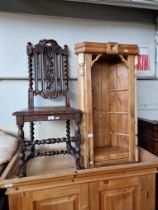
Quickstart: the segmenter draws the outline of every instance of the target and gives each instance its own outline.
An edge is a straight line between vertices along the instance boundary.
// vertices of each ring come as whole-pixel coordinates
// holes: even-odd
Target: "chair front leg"
[[[24,135],[23,127],[24,125],[22,124],[20,125],[18,125],[18,141],[19,157],[19,177],[23,177],[26,176],[26,170],[25,155],[25,150]]]
[[[70,120],[66,120],[66,135],[67,139],[66,144],[68,154],[70,154],[74,156],[76,155],[75,147],[74,149],[72,145],[71,145],[70,130]]]
[[[76,145],[76,165],[77,169],[81,169],[81,162],[80,151],[81,141],[80,126],[79,128],[80,120],[78,119],[76,119],[75,124],[76,122],[75,133],[75,137],[76,143],[75,141]]]

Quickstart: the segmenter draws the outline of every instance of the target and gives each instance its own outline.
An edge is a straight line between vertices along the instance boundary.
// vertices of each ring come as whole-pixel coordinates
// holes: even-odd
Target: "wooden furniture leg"
[[[34,140],[34,122],[30,122],[30,139],[32,143]],[[30,150],[30,151],[32,155],[35,151],[35,146],[36,145],[32,144]]]
[[[67,120],[66,123],[66,132],[67,140],[66,144],[68,153],[74,155],[75,157],[75,153],[76,153],[74,148],[73,148],[71,144],[70,133],[70,120]]]
[[[19,158],[20,156],[19,161],[19,177],[23,177],[26,176],[26,172],[25,161],[25,148],[24,137],[24,133],[23,128],[24,124],[20,124],[22,125],[18,125],[18,137],[19,151],[19,155],[20,153]]]
[[[77,119],[76,122],[75,134],[76,140],[76,163],[77,169],[81,169],[81,165],[80,154],[81,138],[80,130],[79,123],[80,125],[80,120]]]

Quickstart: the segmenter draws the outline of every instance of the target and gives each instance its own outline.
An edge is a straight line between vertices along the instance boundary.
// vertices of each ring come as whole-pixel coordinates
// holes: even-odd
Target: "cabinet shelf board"
[[[117,147],[96,147],[94,150],[94,159],[96,162],[100,161],[113,160],[118,159],[122,159],[127,158],[128,160],[128,149]]]

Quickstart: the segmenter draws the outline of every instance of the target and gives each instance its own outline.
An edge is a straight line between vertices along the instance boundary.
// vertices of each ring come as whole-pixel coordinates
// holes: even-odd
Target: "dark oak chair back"
[[[29,78],[28,101],[28,106],[29,108],[34,107],[34,96],[39,95],[46,99],[51,98],[49,99],[55,98],[61,95],[65,96],[66,100],[65,103],[66,107],[70,107],[69,88],[69,84],[68,61],[68,48],[65,44],[64,49],[59,46],[55,40],[48,40],[44,39],[44,40],[39,41],[39,43],[33,46],[30,42],[27,45],[27,49],[29,69]]]

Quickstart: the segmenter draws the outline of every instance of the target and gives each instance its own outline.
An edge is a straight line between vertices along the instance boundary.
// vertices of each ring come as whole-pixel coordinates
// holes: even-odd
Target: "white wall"
[[[148,80],[142,81],[144,80],[139,80],[138,83],[138,103],[138,116],[146,119],[153,120],[158,120],[158,80]]]
[[[26,46],[27,42],[37,43],[41,39],[46,38],[56,39],[61,46],[65,44],[69,45],[70,55],[70,73],[72,77],[77,77],[76,64],[76,56],[74,53],[74,44],[83,41],[101,42],[114,41],[122,43],[138,44],[139,47],[148,47],[150,52],[152,68],[154,68],[155,52],[154,40],[155,30],[154,24],[143,22],[145,23],[117,22],[91,20],[69,19],[42,16],[24,15],[4,13],[0,13],[0,27],[1,31],[0,36],[1,43],[0,52],[0,77],[27,77],[28,73],[27,66]],[[27,81],[0,81],[0,128],[12,131],[16,131],[15,118],[11,116],[11,113],[17,110],[27,107]],[[72,93],[71,97],[72,101],[72,105],[77,106],[77,82],[73,81],[72,84]],[[43,133],[43,137],[51,127],[53,133],[64,135],[61,131],[63,127],[60,124],[60,129],[53,129],[52,122]],[[145,82],[139,82],[138,87],[143,91],[141,86]],[[43,103],[37,98],[36,103],[37,105]],[[141,100],[138,100],[139,104],[141,105]],[[139,94],[138,99],[142,93],[138,92]],[[141,109],[138,104],[138,106],[141,113]],[[56,103],[60,105],[60,101]]]
[[[149,23],[111,22],[90,20],[68,19],[48,17],[44,16],[22,15],[10,14],[4,13],[0,13],[0,26],[1,30],[0,37],[1,42],[0,57],[0,76],[27,76],[27,60],[25,47],[27,42],[30,41],[36,44],[40,39],[47,38],[52,38],[58,41],[60,45],[68,44],[70,51],[70,59],[71,75],[76,77],[76,57],[74,54],[74,44],[79,42],[86,41],[94,41],[98,42],[115,41],[122,43],[137,44],[141,47],[149,47],[151,55],[151,62],[153,67],[154,61],[154,46],[155,26]]]

